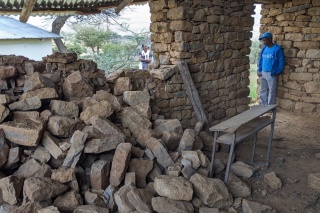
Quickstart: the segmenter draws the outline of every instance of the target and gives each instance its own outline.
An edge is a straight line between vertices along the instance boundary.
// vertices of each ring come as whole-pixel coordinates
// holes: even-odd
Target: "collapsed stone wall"
[[[164,66],[177,64],[182,60],[187,61],[195,85],[198,90],[201,101],[207,115],[210,124],[217,122],[221,119],[231,117],[247,109],[250,101],[248,97],[249,93],[249,59],[247,55],[250,53],[252,30],[254,20],[251,16],[254,12],[253,1],[223,1],[217,0],[213,1],[151,0],[149,2],[152,22],[150,28],[151,33],[152,48],[155,57],[160,67]],[[190,126],[194,124],[195,116],[190,110],[191,105],[186,99],[185,94],[179,91],[183,91],[183,85],[178,74],[167,80],[164,90],[169,92],[168,97],[164,97],[164,100],[157,103],[160,110],[171,117],[189,117],[191,112]],[[168,112],[168,106],[172,106],[178,110]]]
[[[312,0],[302,1],[297,0],[276,4],[263,4],[261,13],[262,17],[260,21],[262,25],[260,29],[261,33],[267,31],[273,33],[276,42],[283,47],[286,60],[286,65],[283,74],[279,76],[278,88],[277,93],[279,106],[284,109],[300,112],[320,114],[320,26],[320,1],[316,0]]]

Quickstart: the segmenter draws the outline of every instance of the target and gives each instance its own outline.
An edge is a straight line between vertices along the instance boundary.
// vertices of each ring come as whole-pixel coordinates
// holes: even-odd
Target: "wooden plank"
[[[273,120],[271,118],[267,117],[260,117],[262,118],[255,119],[251,121],[250,121],[239,128],[236,132],[236,144],[240,142],[246,138],[247,137],[258,131],[272,123]],[[235,133],[227,133],[225,134],[220,136],[217,140],[218,143],[221,143],[230,145],[233,141],[233,134]]]
[[[122,10],[129,4],[134,0],[123,0],[115,9],[115,13],[117,14]]]
[[[255,106],[250,109],[235,116],[210,128],[210,131],[221,131],[230,133],[234,133],[240,126],[264,114],[267,112],[272,110],[277,107],[276,103],[275,105],[261,105]]]
[[[197,118],[197,119],[205,124],[205,128],[208,133],[211,134],[211,132],[209,130],[208,121],[204,110],[201,103],[198,92],[191,77],[190,72],[188,68],[187,63],[184,61],[183,61],[178,64],[178,65],[186,90],[188,96],[190,100]]]
[[[23,7],[21,11],[20,17],[19,18],[20,22],[26,23],[27,22],[30,15],[32,11],[35,4],[36,0],[26,0],[24,3]]]

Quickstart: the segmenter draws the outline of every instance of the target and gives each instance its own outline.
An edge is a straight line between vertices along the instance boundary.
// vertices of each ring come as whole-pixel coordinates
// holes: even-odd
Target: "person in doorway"
[[[277,76],[282,73],[285,65],[284,53],[281,47],[272,41],[273,37],[270,32],[266,32],[258,39],[263,42],[264,46],[261,51],[259,56],[257,73],[260,79],[260,104],[267,105],[276,104],[276,98]]]
[[[142,45],[143,50],[140,52],[139,53],[139,60],[141,63],[141,69],[146,70],[147,70],[148,63],[149,65],[151,61],[153,56],[151,52],[148,48],[148,46],[144,45]]]

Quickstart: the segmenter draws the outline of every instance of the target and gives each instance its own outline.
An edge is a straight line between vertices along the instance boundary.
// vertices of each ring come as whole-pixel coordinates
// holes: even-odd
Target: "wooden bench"
[[[257,137],[257,133],[262,129],[271,124],[271,128],[269,136],[269,141],[267,151],[267,157],[266,166],[268,169],[271,148],[274,129],[274,124],[276,116],[276,109],[277,105],[257,105],[259,106],[254,106],[248,110],[237,115],[210,128],[210,131],[214,132],[214,137],[212,155],[210,170],[210,177],[214,176],[213,175],[213,168],[215,156],[216,143],[226,144],[230,146],[230,150],[227,165],[224,182],[227,183],[228,181],[229,174],[232,156],[234,152],[235,145],[243,141],[248,137],[252,135],[254,136],[253,148],[252,150],[251,163],[254,159]],[[272,112],[272,116],[262,116],[269,112]]]

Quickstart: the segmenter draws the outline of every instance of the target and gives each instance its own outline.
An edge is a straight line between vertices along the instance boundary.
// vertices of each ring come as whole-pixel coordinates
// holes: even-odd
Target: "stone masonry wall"
[[[152,32],[151,39],[153,43],[152,48],[154,55],[161,66],[157,69],[161,69],[168,65],[173,65],[178,63],[182,60],[187,61],[194,83],[198,90],[201,101],[207,115],[210,124],[218,123],[219,120],[231,117],[247,109],[250,101],[248,97],[249,93],[249,59],[247,56],[250,52],[252,29],[254,20],[251,16],[254,12],[253,1],[217,1],[197,0],[193,1],[171,0],[149,0],[152,23],[149,30]],[[182,122],[187,126],[193,126],[196,121],[191,105],[184,91],[184,87],[178,71],[162,84],[153,86],[164,92],[154,100],[159,112],[169,118],[181,118]]]
[[[262,15],[260,32],[269,31],[274,34],[274,40],[283,47],[286,60],[286,65],[283,74],[279,76],[278,89],[277,93],[279,106],[284,109],[300,112],[320,114],[320,74],[319,70],[320,66],[320,0],[294,0],[283,4],[277,4],[263,5],[261,13]]]

